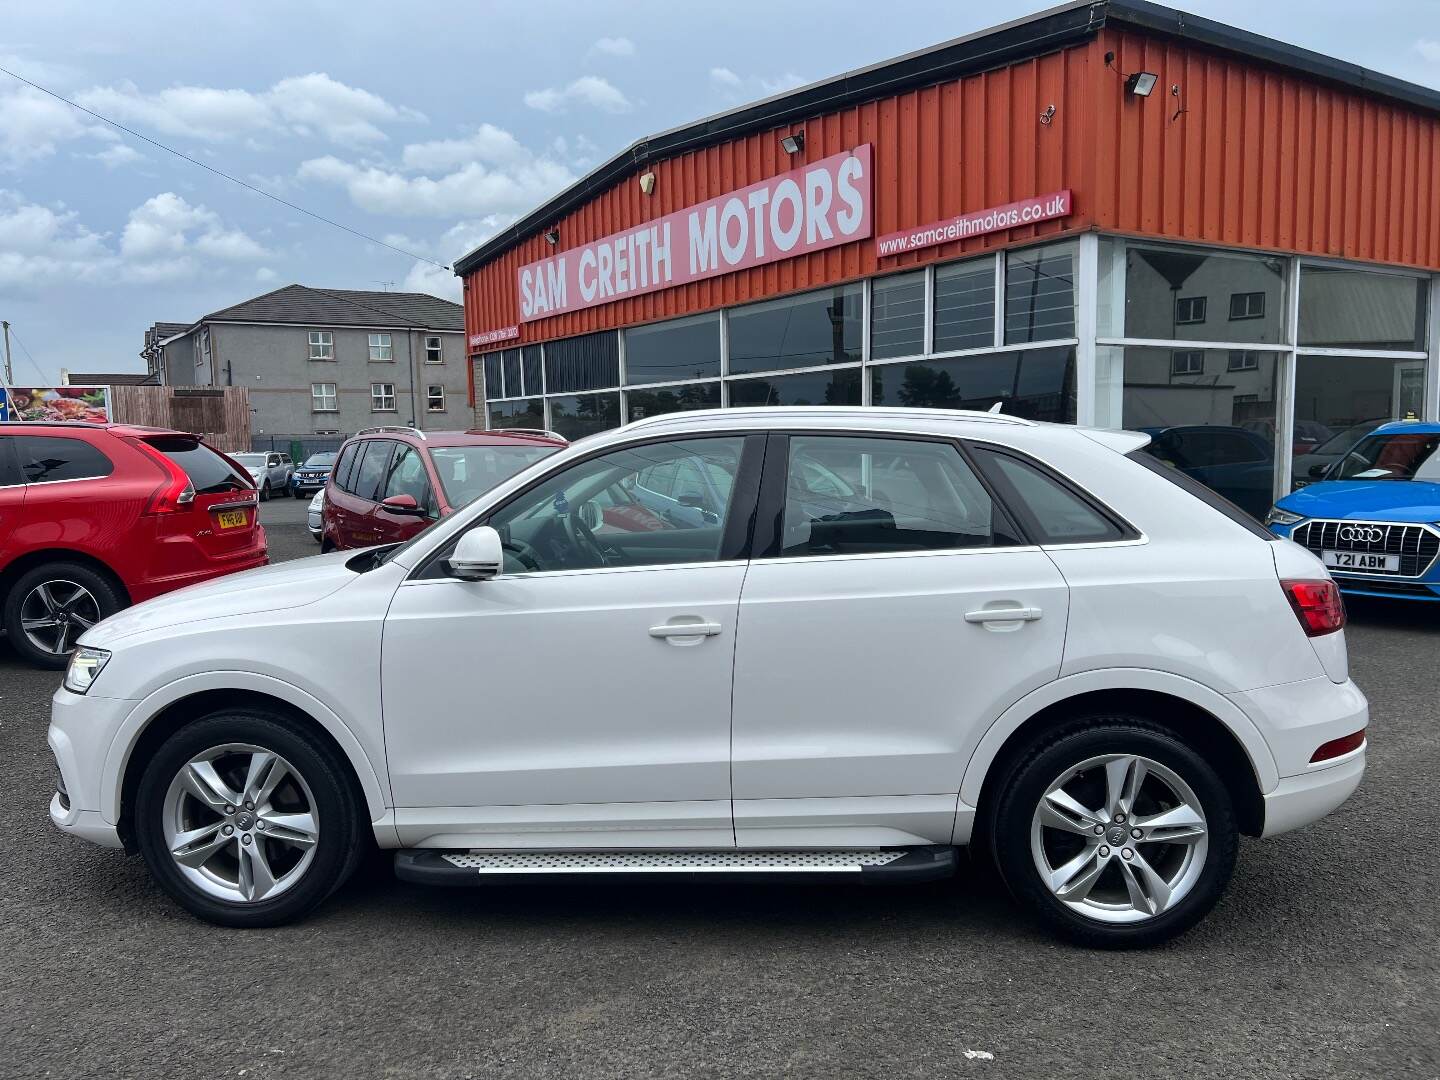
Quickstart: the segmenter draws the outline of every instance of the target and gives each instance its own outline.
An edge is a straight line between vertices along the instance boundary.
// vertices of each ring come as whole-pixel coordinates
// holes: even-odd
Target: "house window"
[[[1259,369],[1259,354],[1251,350],[1233,350],[1228,353],[1227,370],[1232,371],[1253,371]]]
[[[1175,324],[1189,324],[1202,323],[1206,321],[1207,307],[1207,297],[1203,296],[1196,297],[1178,297],[1175,302]]]
[[[425,337],[425,362],[430,363],[443,363],[442,339],[437,335]]]
[[[312,401],[312,411],[319,412],[329,412],[338,411],[337,396],[337,383],[311,383]]]
[[[1204,373],[1204,350],[1174,350],[1171,357],[1171,374],[1177,376],[1200,375]]]
[[[332,331],[309,331],[308,336],[309,351],[307,356],[311,360],[333,360],[335,356],[334,352],[333,335]]]
[[[446,408],[445,388],[440,385],[432,385],[427,387],[427,412],[444,412]]]
[[[369,360],[374,361],[393,361],[392,337],[390,333],[372,333],[368,335],[369,349]]]
[[[372,412],[392,412],[396,410],[395,387],[393,383],[383,382],[376,382],[371,384]]]
[[[1265,293],[1260,292],[1231,293],[1229,317],[1232,320],[1259,319],[1263,318],[1265,314]]]

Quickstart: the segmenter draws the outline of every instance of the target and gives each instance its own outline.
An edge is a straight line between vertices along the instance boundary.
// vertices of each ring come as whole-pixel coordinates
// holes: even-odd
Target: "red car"
[[[474,430],[462,432],[424,432],[408,427],[365,428],[343,446],[325,489],[321,551],[360,548],[403,541],[533,463],[568,445],[567,440],[555,433],[529,429]]]
[[[77,638],[94,623],[127,606],[179,588],[267,563],[266,535],[259,523],[255,489],[244,469],[193,435],[171,430],[113,424],[29,421],[0,423],[0,609],[7,638],[18,656],[43,667],[63,668]]]

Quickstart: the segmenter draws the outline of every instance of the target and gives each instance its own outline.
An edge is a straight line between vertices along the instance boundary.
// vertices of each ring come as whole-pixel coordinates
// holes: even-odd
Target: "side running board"
[[[921,881],[950,876],[956,871],[956,848],[946,846],[881,850],[711,851],[600,851],[566,852],[463,851],[411,849],[395,852],[395,870],[398,878],[415,883],[444,886],[467,886],[551,875],[610,874],[718,875],[794,879],[798,876],[815,875],[850,877],[866,883]]]

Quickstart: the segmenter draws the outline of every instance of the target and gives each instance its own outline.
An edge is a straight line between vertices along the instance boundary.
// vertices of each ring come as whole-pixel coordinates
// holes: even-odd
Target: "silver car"
[[[273,493],[283,493],[287,490],[292,467],[288,455],[272,452],[252,452],[233,454],[233,458],[247,470],[260,494],[261,501],[268,500]]]
[[[323,535],[323,522],[324,490],[322,487],[314,496],[310,502],[307,511],[307,526],[312,537],[317,543],[321,543]]]

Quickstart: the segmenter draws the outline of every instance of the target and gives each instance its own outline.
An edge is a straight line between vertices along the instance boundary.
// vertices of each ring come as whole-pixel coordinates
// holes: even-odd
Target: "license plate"
[[[217,513],[218,526],[223,529],[244,527],[248,522],[248,517],[245,511],[230,511]]]
[[[1322,554],[1322,560],[1326,566],[1337,569],[1371,570],[1399,572],[1399,555],[1344,551],[1324,550]]]

